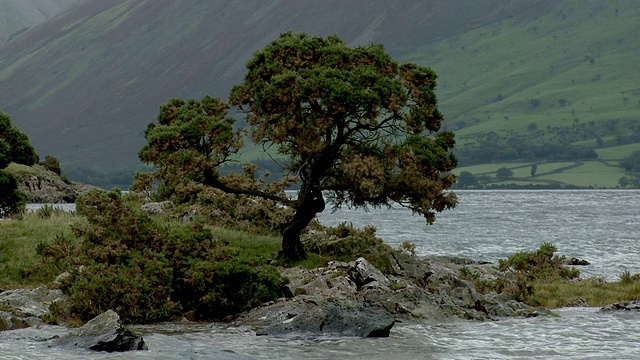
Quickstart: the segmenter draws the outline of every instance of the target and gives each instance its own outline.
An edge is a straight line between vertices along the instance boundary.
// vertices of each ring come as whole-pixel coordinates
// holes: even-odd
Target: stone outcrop
[[[18,181],[19,189],[26,194],[28,203],[74,203],[79,196],[87,192],[94,187],[84,184],[63,181],[61,177],[55,173],[47,170],[36,164],[31,171],[18,172],[14,175]]]
[[[53,341],[53,346],[82,348],[96,351],[117,352],[136,350],[147,350],[147,347],[142,337],[136,335],[121,325],[119,316],[112,310],[108,311],[94,318],[81,327],[73,330],[68,334]]]
[[[605,306],[600,309],[600,312],[604,312],[625,311],[640,311],[640,301],[628,301],[624,302],[620,302],[612,304]]]
[[[60,289],[51,289],[46,286],[41,286],[34,289],[18,289],[5,291],[0,294],[0,307],[12,309],[12,313],[17,316],[30,316],[41,317],[46,315],[50,315],[50,309],[52,304],[57,304],[61,307],[66,306],[67,299]]]
[[[57,320],[57,314],[53,315],[51,309],[55,308],[60,312],[65,312],[68,305],[67,297],[58,289],[51,289],[45,286],[41,286],[34,289],[18,289],[5,291],[0,294],[0,331],[5,330],[10,330],[29,327],[37,327],[44,324],[43,319]]]
[[[237,323],[254,327],[259,335],[323,335],[328,334],[344,336],[388,336],[395,321],[425,323],[442,322],[456,318],[476,320],[493,320],[502,317],[520,316],[528,317],[551,313],[547,309],[531,307],[516,301],[503,294],[480,294],[471,283],[460,279],[458,268],[462,265],[471,267],[486,277],[497,276],[497,271],[487,264],[478,263],[463,259],[437,257],[423,258],[412,256],[395,256],[395,275],[385,275],[363,258],[350,262],[331,262],[325,267],[308,270],[300,268],[283,269],[283,274],[290,280],[288,287],[293,297],[272,302],[253,310],[237,319]]]

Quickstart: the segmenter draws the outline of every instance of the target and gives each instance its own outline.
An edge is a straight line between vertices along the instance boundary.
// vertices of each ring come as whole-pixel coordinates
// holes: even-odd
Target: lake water
[[[135,327],[143,335],[150,351],[121,354],[105,354],[49,348],[44,338],[63,333],[64,329],[57,327],[0,332],[0,359],[297,359],[626,359],[640,358],[640,313],[599,313],[593,308],[567,308],[558,310],[559,317],[543,317],[528,319],[507,319],[483,323],[460,321],[437,325],[396,324],[388,339],[319,338],[314,339],[258,337],[249,329],[227,327],[221,324],[173,324]],[[543,241],[555,244],[561,254],[588,260],[592,265],[581,268],[582,276],[598,276],[614,281],[623,270],[640,273],[640,190],[598,190],[594,191],[459,191],[459,207],[439,215],[434,225],[426,226],[423,219],[403,209],[378,209],[366,212],[345,209],[322,214],[320,221],[331,226],[346,221],[358,226],[375,225],[378,235],[394,247],[406,240],[413,242],[419,255],[456,255],[482,260],[496,261],[520,250],[535,250]]]

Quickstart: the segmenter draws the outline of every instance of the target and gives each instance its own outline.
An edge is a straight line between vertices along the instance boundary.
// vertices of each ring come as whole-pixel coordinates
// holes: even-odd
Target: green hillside
[[[144,142],[142,134],[147,124],[155,119],[159,104],[173,97],[201,97],[208,94],[226,99],[231,86],[241,80],[251,54],[285,30],[304,31],[319,35],[337,34],[351,44],[381,42],[394,57],[431,66],[439,76],[438,95],[445,128],[456,131],[461,169],[480,164],[545,164],[569,162],[576,165],[573,176],[553,174],[558,183],[612,188],[624,173],[616,164],[640,145],[640,88],[635,61],[639,56],[640,3],[634,0],[514,0],[507,3],[500,0],[455,0],[357,1],[343,7],[336,3],[302,0],[294,2],[250,0],[240,2],[171,0],[80,1],[63,14],[28,31],[1,48],[0,59],[0,106],[28,136],[40,154],[57,156],[70,177],[94,183],[101,177],[114,179],[119,184],[141,165],[135,155]],[[242,159],[267,159],[259,149],[249,147]],[[603,159],[608,166],[591,166]],[[580,166],[588,166],[588,171],[578,172]]]
[[[30,28],[39,24],[51,18],[79,0],[2,0],[0,3],[0,47],[5,43],[13,39]]]
[[[503,141],[518,136],[529,140],[584,145],[600,148],[640,142],[640,83],[637,79],[638,69],[636,61],[640,56],[640,39],[636,35],[640,29],[640,3],[629,1],[564,0],[551,11],[536,18],[523,18],[515,16],[418,49],[406,57],[410,60],[429,63],[439,75],[441,107],[447,118],[448,127],[457,131],[459,144],[463,146],[481,142],[484,138],[478,135],[493,132],[499,136],[491,141]],[[605,140],[597,146],[599,137]]]

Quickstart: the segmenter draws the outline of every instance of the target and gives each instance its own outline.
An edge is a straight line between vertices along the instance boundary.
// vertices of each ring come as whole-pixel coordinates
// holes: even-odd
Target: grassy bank
[[[545,243],[540,249],[534,252],[520,252],[500,261],[497,267],[503,277],[487,279],[465,267],[460,268],[460,275],[475,284],[478,290],[485,293],[493,291],[505,293],[530,305],[552,308],[568,306],[601,306],[617,302],[640,299],[640,275],[620,274],[620,280],[615,282],[605,282],[599,279],[581,279],[577,270],[565,265],[565,259],[555,255],[555,246]],[[46,208],[12,219],[0,220],[0,289],[33,287],[51,282],[57,275],[76,266],[80,252],[90,251],[89,244],[83,244],[72,229],[72,224],[89,225],[87,217],[50,208]],[[172,267],[184,261],[183,266],[194,264],[198,265],[173,274],[175,281],[178,274],[193,282],[204,281],[200,295],[206,300],[212,301],[207,292],[210,286],[220,286],[215,283],[208,284],[207,271],[212,276],[225,276],[261,268],[269,274],[276,269],[273,265],[281,245],[281,237],[273,235],[261,235],[225,228],[206,226],[207,230],[211,232],[214,245],[212,257],[197,258],[193,249],[200,253],[207,250],[201,247],[190,248],[179,243],[191,241],[185,225],[170,217],[153,217],[158,226],[152,230],[184,228],[184,232],[178,232],[177,245],[169,238],[163,241],[179,250]],[[373,229],[358,230],[345,225],[325,231],[332,241],[322,240],[319,234],[312,236],[307,244],[310,258],[304,262],[293,264],[278,264],[289,266],[299,265],[309,268],[318,267],[333,259],[348,261],[357,255],[363,255],[384,272],[390,270],[389,262],[392,258],[390,248],[375,239]],[[239,279],[235,282],[263,282],[259,278]],[[229,265],[223,269],[210,268],[223,263]],[[123,286],[123,290],[130,294],[132,289]],[[142,251],[142,258],[148,257],[148,252]],[[88,267],[87,274],[97,270]],[[145,280],[146,275],[132,280]],[[76,284],[67,284],[69,290]],[[131,255],[133,260],[142,259]],[[220,287],[217,294],[225,289]],[[85,228],[85,235],[90,234]]]

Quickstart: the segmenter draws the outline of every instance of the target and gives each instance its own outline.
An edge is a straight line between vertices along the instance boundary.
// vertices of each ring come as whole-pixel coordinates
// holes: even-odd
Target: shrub
[[[393,268],[390,260],[394,251],[392,247],[386,244],[379,238],[375,236],[376,227],[368,226],[363,229],[356,229],[352,224],[342,223],[335,227],[326,227],[323,232],[317,232],[312,235],[307,235],[304,241],[306,249],[310,252],[318,254],[324,257],[328,260],[353,261],[359,257],[363,257],[382,272],[386,274],[392,274],[396,271]]]
[[[108,309],[116,310],[125,322],[145,323],[170,320],[182,313],[190,312],[198,319],[221,319],[278,297],[285,280],[274,268],[253,263],[250,259],[239,258],[236,252],[214,236],[210,229],[198,222],[187,224],[168,219],[150,217],[139,209],[139,205],[116,190],[108,192],[92,191],[78,200],[77,207],[78,213],[86,216],[89,223],[73,225],[76,235],[85,241],[81,261],[85,266],[74,271],[62,284],[63,291],[69,295],[73,311],[83,319],[88,319]]]
[[[26,203],[26,195],[19,190],[17,181],[14,176],[5,171],[0,170],[0,218],[17,215],[25,211]]]
[[[58,159],[52,156],[45,156],[45,160],[41,163],[42,166],[48,170],[53,172],[60,176],[61,172],[61,168]]]

